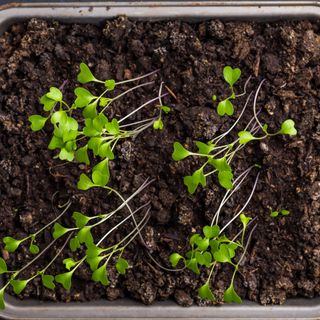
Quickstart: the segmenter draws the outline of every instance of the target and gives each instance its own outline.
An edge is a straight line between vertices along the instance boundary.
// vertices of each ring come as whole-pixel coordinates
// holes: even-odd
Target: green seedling
[[[282,209],[279,211],[271,211],[270,217],[271,216],[273,218],[278,217],[280,213],[282,216],[286,216],[290,214],[290,212],[288,210]]]
[[[238,294],[235,292],[234,283],[235,276],[238,271],[240,262],[236,263],[233,260],[238,250],[242,250],[245,254],[244,241],[245,233],[249,222],[251,218],[242,213],[240,216],[240,220],[242,224],[242,234],[241,241],[230,240],[226,235],[222,234],[219,225],[205,226],[202,230],[202,234],[194,234],[189,238],[190,249],[184,256],[177,253],[170,254],[169,260],[174,269],[180,263],[184,264],[185,268],[189,269],[194,273],[198,275],[200,274],[202,269],[207,268],[211,270],[206,282],[198,289],[198,294],[201,299],[215,301],[214,295],[210,287],[211,280],[214,269],[217,264],[230,264],[234,269],[233,275],[229,286],[225,291],[224,296],[225,302],[232,302],[241,303],[242,301]]]
[[[229,66],[225,66],[223,70],[223,76],[225,80],[229,85],[231,91],[231,95],[225,99],[219,102],[217,108],[217,113],[221,116],[228,115],[230,116],[234,114],[234,107],[231,101],[235,99],[236,97],[235,93],[234,88],[235,83],[238,81],[241,75],[241,70],[238,68],[233,68]],[[217,99],[216,95],[212,95],[212,100],[215,102]]]
[[[78,182],[78,189],[85,190],[94,187],[105,187],[110,181],[109,162],[115,158],[114,150],[119,141],[124,139],[133,138],[150,127],[157,129],[163,129],[163,113],[168,113],[170,108],[162,104],[162,98],[168,94],[162,94],[162,82],[159,91],[158,97],[151,99],[120,119],[114,118],[108,119],[104,112],[111,107],[113,103],[125,95],[142,87],[152,85],[155,81],[151,81],[137,85],[113,97],[109,95],[121,85],[143,79],[159,71],[158,70],[133,79],[117,82],[113,79],[103,80],[97,79],[86,64],[81,63],[77,79],[81,84],[92,83],[104,84],[104,89],[101,94],[95,95],[85,88],[79,87],[74,89],[75,99],[72,104],[68,104],[63,98],[63,93],[59,88],[53,87],[41,97],[40,102],[48,116],[36,115],[30,116],[31,130],[36,131],[41,130],[48,121],[53,126],[53,136],[48,146],[49,150],[57,150],[57,156],[60,160],[80,162],[91,166],[90,153],[101,160],[92,168],[91,178],[82,173]],[[159,100],[160,104],[156,109],[158,116],[131,123],[123,124],[124,121],[148,105],[153,103]]]
[[[230,143],[220,144],[221,140],[227,137],[230,132],[236,127],[242,116],[250,100],[252,93],[250,93],[244,106],[238,118],[230,128],[225,132],[207,142],[197,141],[195,143],[197,151],[189,151],[179,142],[174,142],[172,158],[176,161],[180,161],[191,156],[205,159],[200,168],[194,171],[192,175],[184,177],[184,183],[188,189],[188,193],[192,194],[196,191],[199,185],[206,188],[207,182],[207,178],[216,173],[219,184],[224,188],[228,190],[233,189],[233,172],[231,163],[236,154],[249,142],[257,140],[261,140],[278,135],[286,135],[293,136],[297,134],[294,121],[290,119],[283,121],[278,132],[272,133],[268,132],[268,124],[262,125],[257,116],[256,107],[257,97],[263,82],[257,88],[253,105],[253,116],[244,129],[238,132],[238,138]],[[264,135],[258,136],[257,134],[261,130]],[[236,76],[233,78],[230,76],[229,80],[237,78]]]

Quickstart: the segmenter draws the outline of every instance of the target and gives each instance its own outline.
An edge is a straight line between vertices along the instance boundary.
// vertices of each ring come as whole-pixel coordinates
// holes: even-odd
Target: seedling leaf
[[[5,261],[3,258],[0,258],[0,275],[6,273],[8,271],[6,262]]]
[[[232,172],[228,171],[219,171],[218,175],[218,179],[221,186],[228,190],[232,189],[233,188],[233,184],[232,182],[233,176]]]
[[[183,256],[179,255],[181,254],[176,253],[172,253],[169,258],[169,260],[173,268],[174,266],[174,269],[182,258],[184,260]]]
[[[246,131],[241,131],[238,133],[239,139],[240,137],[239,141],[240,142],[238,143],[242,145],[247,143],[251,141],[256,139],[250,132]]]
[[[75,269],[74,269],[70,271],[62,274],[59,274],[55,276],[55,280],[56,282],[61,284],[66,290],[70,290],[72,281],[72,277]]]
[[[37,131],[41,130],[44,126],[48,118],[43,117],[39,115],[33,115],[29,117],[29,121],[31,122],[31,127],[32,131]]]
[[[197,260],[195,258],[191,258],[193,259],[188,260],[186,264],[186,267],[193,271],[196,274],[200,274],[200,269],[199,271]]]
[[[188,176],[184,177],[184,183],[187,187],[190,194],[193,194],[196,190],[199,184],[201,184],[204,188],[206,185],[206,176],[205,178],[202,167],[194,172],[192,176]]]
[[[32,243],[31,245],[30,243],[29,249],[30,253],[34,254],[38,254],[40,250],[38,246]]]
[[[187,150],[178,142],[174,142],[174,150],[172,156],[173,160],[178,161],[179,161],[189,156],[191,153]]]
[[[214,296],[209,286],[209,283],[206,283],[198,289],[198,294],[200,298],[205,300],[206,299],[211,301],[215,301],[215,300]]]
[[[4,294],[5,288],[2,288],[0,291],[0,310],[1,310],[5,309]]]
[[[115,80],[111,79],[107,80],[106,80],[104,84],[105,84],[105,86],[109,91],[113,91],[116,85],[116,84]]]
[[[79,247],[80,249],[80,244],[78,238],[76,237],[74,237],[70,240],[69,245],[69,246],[72,252],[75,252]]]
[[[153,124],[153,128],[156,130],[162,130],[164,126],[163,122],[160,117],[159,119],[155,120]]]
[[[225,66],[223,70],[223,75],[225,80],[230,86],[231,88],[237,82],[241,75],[241,70],[238,68],[233,68],[229,66]]]
[[[89,221],[90,219],[90,217],[86,216],[83,214],[79,212],[73,212],[73,214],[72,216],[75,221],[77,227],[80,228],[84,227]]]
[[[217,112],[219,116],[224,116],[226,114],[230,116],[233,115],[234,111],[233,105],[229,99],[226,99],[220,102],[219,103],[217,108]]]
[[[220,227],[217,225],[213,225],[215,226],[204,226],[203,228],[203,232],[205,236],[205,237],[209,239],[214,238],[218,236],[220,231]]]
[[[42,276],[41,274],[41,278],[43,286],[47,288],[52,290],[55,289],[54,278],[55,277],[51,275],[47,275],[43,274]]]
[[[234,302],[238,304],[240,304],[242,303],[242,299],[240,297],[236,292],[234,289],[234,287],[232,283],[227,290],[224,292],[224,300],[228,303]]]
[[[85,163],[87,165],[91,164],[90,163],[90,162],[87,150],[88,149],[88,145],[85,145],[85,146],[78,149],[75,153],[75,157],[78,162]]]
[[[83,84],[85,84],[89,82],[96,81],[98,80],[93,76],[93,75],[89,68],[85,63],[81,63],[80,66],[80,72],[77,77],[77,81]]]
[[[297,134],[297,130],[295,128],[295,122],[293,120],[289,119],[287,119],[281,124],[281,128],[279,132],[279,133],[289,135],[295,135]]]
[[[126,274],[126,270],[128,269],[129,265],[126,259],[122,258],[119,258],[116,263],[116,269],[118,272],[119,273],[123,275]]]
[[[12,285],[14,292],[14,293],[18,295],[19,294],[24,290],[30,280],[31,279],[26,279],[28,280],[10,280],[10,284]]]
[[[3,238],[3,241],[5,245],[4,249],[9,252],[11,253],[14,252],[19,246],[21,242],[22,244],[22,240],[17,240],[9,236]]]
[[[93,243],[93,238],[91,232],[91,230],[92,226],[85,226],[78,232],[77,237],[79,241],[80,244],[84,243],[88,246],[92,245]]]
[[[93,272],[92,276],[92,280],[94,280],[96,282],[100,282],[102,285],[107,286],[109,284],[109,280],[107,276],[106,265],[104,264]]]
[[[83,174],[81,174],[77,186],[79,190],[87,190],[91,188],[96,186],[90,179],[87,175]]]
[[[46,93],[46,97],[57,102],[61,102],[62,100],[62,93],[58,88],[54,87],[50,87],[50,89],[48,93]]]
[[[55,223],[54,226],[53,231],[53,235],[54,239],[58,239],[59,238],[71,230],[69,229],[64,227],[60,224],[59,223]]]
[[[77,264],[77,260],[76,262],[73,258],[67,258],[63,260],[63,263],[68,271],[70,271],[70,269],[71,269]]]

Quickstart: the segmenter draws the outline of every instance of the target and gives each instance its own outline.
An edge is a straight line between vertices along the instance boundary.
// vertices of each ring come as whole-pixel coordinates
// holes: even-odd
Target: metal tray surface
[[[275,1],[239,1],[132,1],[95,2],[39,3],[11,3],[0,6],[0,33],[4,32],[12,23],[34,17],[49,19],[56,19],[68,23],[100,23],[106,19],[122,15],[137,19],[151,19],[155,20],[164,19],[205,20],[210,18],[251,20],[300,19],[304,18],[313,19],[320,18],[320,1],[293,1],[289,0]],[[6,309],[0,312],[0,318],[7,319],[102,319],[106,320],[117,319],[193,319],[288,319],[320,319],[320,297],[309,299],[300,298],[290,299],[283,305],[272,305],[264,306],[247,301],[240,305],[226,305],[214,307],[200,307],[194,306],[187,308],[181,307],[170,301],[158,302],[151,306],[147,306],[129,299],[124,299],[111,302],[104,300],[85,303],[66,303],[44,302],[32,300],[22,301],[7,295],[6,300]]]

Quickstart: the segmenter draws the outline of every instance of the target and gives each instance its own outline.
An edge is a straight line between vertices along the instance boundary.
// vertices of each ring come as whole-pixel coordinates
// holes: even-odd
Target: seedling
[[[294,121],[290,119],[285,120],[278,131],[274,133],[268,132],[268,124],[262,125],[258,118],[258,114],[256,110],[256,106],[258,94],[261,88],[262,82],[259,86],[256,92],[253,104],[253,116],[244,129],[238,132],[238,138],[230,143],[220,144],[221,140],[227,137],[230,132],[236,127],[241,118],[244,113],[252,95],[252,91],[248,96],[247,100],[238,118],[234,123],[227,131],[207,142],[196,141],[197,152],[188,151],[180,142],[174,142],[172,158],[176,161],[180,161],[190,156],[194,156],[204,158],[204,162],[200,168],[194,171],[192,175],[184,177],[184,183],[187,187],[189,193],[193,194],[199,186],[206,187],[207,183],[207,177],[216,173],[220,185],[227,190],[233,189],[233,171],[231,167],[232,158],[248,143],[255,140],[261,140],[278,135],[288,135],[293,136],[297,134]],[[261,130],[263,133],[262,137],[255,135]]]
[[[286,216],[290,214],[290,212],[288,210],[282,209],[279,211],[271,211],[270,217],[271,216],[273,218],[278,217],[280,213],[282,216]]]
[[[241,75],[241,70],[238,68],[233,68],[229,66],[225,66],[223,70],[223,75],[225,80],[229,85],[231,91],[231,95],[225,99],[219,102],[217,108],[217,113],[221,116],[228,115],[230,116],[234,114],[234,107],[231,101],[232,100],[236,98],[234,87],[235,84],[239,79]],[[215,102],[217,99],[216,95],[212,95],[212,100]]]
[[[70,203],[67,203],[66,207],[60,215],[44,227],[35,233],[35,236],[53,224],[52,241],[41,253],[39,249],[34,258],[19,270],[9,271],[4,259],[0,257],[0,274],[6,274],[10,276],[8,281],[4,284],[0,290],[0,309],[5,308],[4,293],[7,287],[11,285],[15,293],[19,294],[24,290],[28,283],[37,277],[41,277],[42,285],[49,289],[55,289],[55,282],[61,284],[66,290],[71,289],[72,277],[77,268],[84,262],[88,263],[92,272],[92,280],[99,282],[104,285],[108,285],[107,267],[112,258],[116,257],[115,268],[119,274],[125,274],[129,264],[123,256],[125,248],[135,239],[137,235],[141,235],[141,229],[148,223],[150,207],[148,202],[133,211],[128,203],[143,191],[152,181],[147,179],[131,196],[125,199],[117,192],[117,196],[124,201],[114,210],[108,213],[101,214],[94,216],[88,216],[79,212],[74,212],[72,216],[75,223],[74,227],[65,227],[56,221],[70,208]],[[66,235],[69,235],[63,245],[51,261],[43,268],[37,271],[28,278],[23,279],[19,279],[18,276],[48,250],[60,238]],[[53,276],[47,273],[48,269],[61,254],[67,243],[73,253],[82,246],[86,247],[86,255],[78,260],[71,258],[67,258],[63,260],[67,272]],[[113,227],[105,233],[102,237],[96,244],[92,233],[92,229],[110,219],[119,211],[125,207],[129,210],[129,214]],[[104,248],[100,247],[110,234],[131,218],[134,220],[134,229],[131,231],[115,244]],[[22,242],[33,238],[29,236],[21,240],[14,239],[10,242],[12,250],[9,252],[14,252]],[[146,208],[147,209],[142,219],[137,223],[134,215]]]
[[[83,87],[79,87],[75,88],[74,93],[76,97],[70,106],[63,98],[63,93],[59,88],[51,87],[49,91],[41,97],[40,102],[43,106],[43,110],[49,113],[45,117],[38,115],[33,115],[29,117],[31,124],[31,130],[36,131],[41,130],[49,119],[53,127],[53,135],[48,147],[51,150],[58,150],[57,156],[60,160],[73,161],[75,160],[90,166],[91,163],[88,151],[92,152],[94,157],[99,157],[100,161],[92,168],[92,173],[91,178],[82,173],[77,187],[82,190],[86,190],[92,187],[98,186],[102,187],[108,185],[110,178],[109,161],[115,159],[114,150],[118,142],[123,139],[133,138],[150,127],[157,129],[163,129],[162,114],[170,111],[169,107],[162,105],[162,98],[168,94],[162,92],[162,83],[161,83],[158,96],[146,102],[127,115],[119,119],[116,118],[108,119],[104,112],[117,100],[131,92],[145,86],[153,85],[155,81],[151,81],[137,85],[113,97],[107,96],[117,87],[124,84],[140,80],[155,74],[158,70],[133,79],[117,82],[113,79],[103,80],[97,79],[86,64],[80,63],[80,70],[77,79],[80,83],[84,84],[92,82],[104,85],[104,89],[100,95],[95,95]],[[145,107],[157,101],[158,99],[160,104],[156,109],[158,116],[126,124],[121,124],[127,119]]]

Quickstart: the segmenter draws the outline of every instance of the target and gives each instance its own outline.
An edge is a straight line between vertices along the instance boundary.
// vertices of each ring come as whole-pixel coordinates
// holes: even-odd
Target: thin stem
[[[244,87],[244,91],[240,94],[239,95],[235,95],[235,98],[240,97],[246,94],[246,89],[248,84],[252,77],[250,75],[249,77],[245,83]]]
[[[244,249],[244,251],[237,264],[238,267],[241,263],[244,257],[246,252],[247,252],[248,247],[252,237],[252,235],[254,231],[257,226],[258,225],[255,225],[250,232],[246,245]]]
[[[161,70],[159,69],[156,70],[141,76],[139,76],[135,78],[131,79],[118,82],[115,84],[118,85],[123,84],[139,80],[149,76],[158,72],[159,71]]]
[[[232,219],[221,229],[219,234],[220,234],[236,219],[243,211],[246,208],[252,197],[256,188],[260,173],[259,171],[256,178],[254,185],[249,197],[244,205]]]
[[[152,121],[152,122],[158,118],[156,117],[152,118],[151,118],[138,121],[132,123],[126,124],[120,126],[120,129],[131,126],[143,123],[150,121]]]
[[[253,107],[254,117],[256,121],[259,125],[262,130],[263,130],[263,127],[258,118],[257,115],[256,109],[257,99],[262,86],[265,81],[265,79],[263,79],[260,83],[258,88],[255,94]]]

